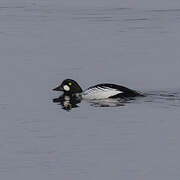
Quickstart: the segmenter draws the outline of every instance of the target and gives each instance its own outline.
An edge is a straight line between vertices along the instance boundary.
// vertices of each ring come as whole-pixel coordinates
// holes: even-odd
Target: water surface
[[[0,120],[0,179],[24,179],[55,180],[59,179],[78,180],[101,179],[105,180],[114,179],[129,180],[133,179],[144,180],[160,179],[167,180],[180,180],[180,160],[179,156],[180,148],[179,140],[180,114],[180,87],[179,80],[180,54],[179,50],[180,44],[180,3],[176,1],[161,1],[163,0],[145,2],[141,0],[133,3],[129,1],[92,1],[88,2],[82,1],[44,1],[40,0],[36,1],[30,0],[26,2],[21,0],[9,1],[1,0],[0,5],[0,50],[1,54],[0,67]],[[108,82],[123,85],[143,92],[148,96],[123,102],[94,102],[82,101],[68,111],[64,110],[60,104],[51,102],[60,95],[50,90],[67,78],[71,78],[77,81],[84,89],[95,84]]]

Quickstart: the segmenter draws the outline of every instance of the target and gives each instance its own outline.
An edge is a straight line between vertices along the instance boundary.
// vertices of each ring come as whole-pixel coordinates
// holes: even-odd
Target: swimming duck
[[[98,84],[94,86],[92,86],[87,89],[83,91],[79,84],[75,81],[71,79],[65,79],[61,84],[61,85],[53,89],[55,91],[62,91],[64,92],[64,96],[79,97],[82,99],[87,99],[94,100],[112,98],[126,98],[130,97],[143,96],[142,94],[136,91],[120,85],[106,83],[102,84]]]

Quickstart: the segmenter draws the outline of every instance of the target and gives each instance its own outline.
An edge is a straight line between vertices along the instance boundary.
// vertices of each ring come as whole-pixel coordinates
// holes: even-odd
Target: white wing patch
[[[103,99],[108,98],[112,96],[116,95],[120,93],[124,93],[123,92],[113,88],[107,87],[93,87],[95,88],[91,88],[86,90],[82,93],[82,97],[85,99]]]

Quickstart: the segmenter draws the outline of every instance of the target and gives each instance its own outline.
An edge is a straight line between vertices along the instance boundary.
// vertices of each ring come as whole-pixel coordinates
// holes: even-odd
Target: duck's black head
[[[65,79],[61,84],[61,85],[53,89],[55,91],[62,91],[66,94],[70,94],[69,95],[77,93],[81,93],[82,91],[82,90],[78,83],[75,81],[71,79]]]

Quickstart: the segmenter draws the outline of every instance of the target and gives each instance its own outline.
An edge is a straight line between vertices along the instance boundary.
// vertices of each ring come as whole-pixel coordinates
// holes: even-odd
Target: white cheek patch
[[[65,91],[69,91],[70,89],[71,88],[67,85],[64,85],[63,88]]]

